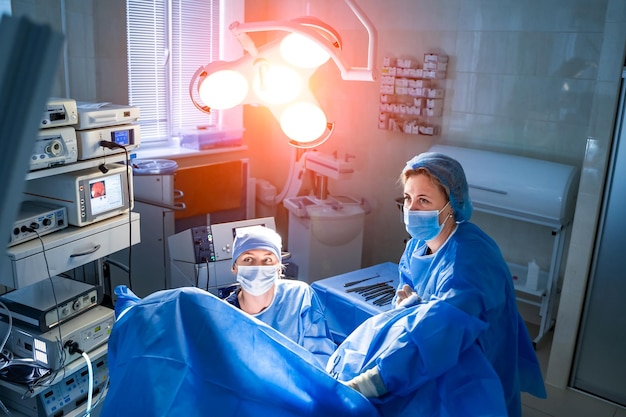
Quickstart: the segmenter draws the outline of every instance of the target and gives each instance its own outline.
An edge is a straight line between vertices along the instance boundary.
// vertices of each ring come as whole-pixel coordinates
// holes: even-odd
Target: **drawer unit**
[[[21,288],[47,278],[49,273],[51,277],[96,260],[140,242],[140,215],[134,212],[130,214],[124,214],[83,227],[70,227],[54,233],[32,240],[8,249],[7,254],[10,260],[7,270],[2,271],[0,278],[0,284],[16,289]]]

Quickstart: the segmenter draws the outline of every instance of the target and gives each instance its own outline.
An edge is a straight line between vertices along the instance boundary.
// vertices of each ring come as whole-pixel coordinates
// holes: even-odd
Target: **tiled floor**
[[[523,407],[522,411],[523,417],[626,417],[626,409],[585,394],[571,389],[562,390],[549,385],[545,385],[548,393],[548,398],[544,400],[531,396],[523,393],[522,402]],[[547,364],[550,354],[552,331],[537,345],[537,353],[545,376],[547,368]],[[529,329],[532,335],[532,330],[529,325]]]

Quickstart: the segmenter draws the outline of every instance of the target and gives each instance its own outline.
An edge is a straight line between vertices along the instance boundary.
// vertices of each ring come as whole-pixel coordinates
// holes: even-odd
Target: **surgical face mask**
[[[404,209],[404,221],[407,231],[413,238],[424,241],[433,239],[440,233],[447,219],[440,225],[439,222],[439,214],[448,206],[449,202],[440,210],[427,210],[429,211],[412,210]]]
[[[278,272],[277,265],[247,266],[237,265],[237,281],[245,291],[255,296],[262,295],[270,289],[278,277]]]

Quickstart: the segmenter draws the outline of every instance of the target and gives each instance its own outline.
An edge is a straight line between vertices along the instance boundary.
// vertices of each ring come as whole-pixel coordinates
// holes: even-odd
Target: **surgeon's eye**
[[[254,259],[250,256],[244,256],[241,260],[242,263],[252,263]]]
[[[271,265],[274,264],[274,258],[270,257],[267,257],[263,259],[263,263],[267,265]]]

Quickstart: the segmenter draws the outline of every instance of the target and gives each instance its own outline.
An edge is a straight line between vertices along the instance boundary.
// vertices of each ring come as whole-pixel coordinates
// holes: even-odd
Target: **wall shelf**
[[[440,134],[441,119],[443,112],[443,104],[445,89],[442,85],[446,75],[448,58],[446,55],[426,53],[423,62],[420,66],[414,59],[385,58],[381,72],[381,80],[379,101],[379,117],[378,124],[379,128],[408,134],[433,136]]]

